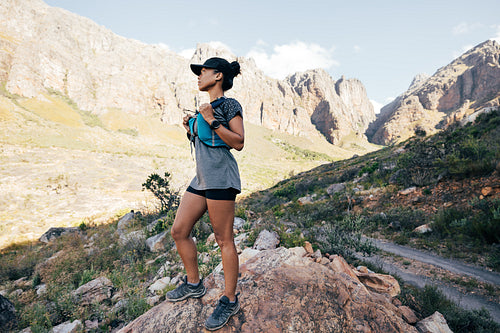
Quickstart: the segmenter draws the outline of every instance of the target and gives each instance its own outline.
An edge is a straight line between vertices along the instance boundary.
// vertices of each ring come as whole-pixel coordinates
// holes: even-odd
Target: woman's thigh
[[[222,241],[226,242],[228,241],[232,241],[233,237],[233,229],[234,217],[235,201],[229,200],[216,200],[206,199],[210,219],[217,241]]]
[[[195,224],[203,215],[207,209],[207,201],[205,197],[186,191],[181,200],[180,204],[178,208],[172,229],[172,234],[181,236],[188,237],[192,230]]]

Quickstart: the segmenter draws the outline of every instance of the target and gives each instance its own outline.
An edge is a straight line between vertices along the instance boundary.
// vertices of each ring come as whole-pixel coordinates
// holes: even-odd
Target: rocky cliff
[[[481,109],[500,106],[500,46],[497,42],[489,40],[473,48],[446,66],[441,68],[431,77],[416,77],[406,92],[399,96],[391,103],[383,107],[376,121],[371,124],[366,133],[368,137],[372,142],[380,144],[388,144],[404,140],[413,135],[415,131],[422,130],[428,133],[432,133]]]
[[[241,64],[243,75],[235,80],[235,85],[228,95],[237,96],[244,108],[246,120],[254,124],[295,135],[317,135],[319,130],[331,143],[337,143],[346,135],[352,132],[362,135],[368,124],[374,117],[374,111],[367,98],[365,88],[358,80],[342,78],[336,82],[324,71],[312,71],[293,75],[284,81],[269,78],[256,66],[254,60],[234,56],[226,50],[213,49],[206,45],[199,45],[190,61],[164,48],[121,37],[89,20],[61,9],[50,7],[40,0],[5,0],[0,5],[0,81],[9,93],[27,97],[34,97],[47,92],[63,94],[71,99],[81,109],[101,116],[111,110],[137,114],[159,116],[167,124],[177,124],[181,122],[183,108],[193,108],[206,96],[200,96],[196,89],[196,79],[189,69],[189,62],[200,62],[211,56],[220,55],[232,60],[237,59]]]

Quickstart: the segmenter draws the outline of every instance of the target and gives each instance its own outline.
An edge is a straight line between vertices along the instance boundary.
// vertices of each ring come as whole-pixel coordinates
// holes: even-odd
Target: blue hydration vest
[[[197,132],[197,135],[202,142],[206,145],[212,147],[223,147],[230,148],[217,134],[214,130],[211,129],[209,124],[205,120],[201,114],[202,113],[197,112],[197,116],[189,119],[189,127],[192,135]],[[214,110],[218,107],[225,101],[225,97],[222,97],[210,103]],[[194,131],[194,126],[197,126],[197,131]]]

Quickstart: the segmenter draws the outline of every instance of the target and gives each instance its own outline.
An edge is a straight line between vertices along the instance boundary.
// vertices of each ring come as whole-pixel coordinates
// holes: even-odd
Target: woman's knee
[[[232,236],[233,235],[227,236],[223,236],[219,234],[215,233],[215,237],[216,241],[219,246],[221,250],[226,249],[224,248],[234,247],[234,240]]]
[[[187,231],[183,228],[175,225],[175,222],[170,231],[172,238],[176,241],[189,238],[190,234],[190,232],[185,232]]]

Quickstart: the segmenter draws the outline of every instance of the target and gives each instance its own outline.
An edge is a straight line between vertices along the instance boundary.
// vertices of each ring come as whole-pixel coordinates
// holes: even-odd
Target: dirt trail
[[[410,284],[421,288],[427,285],[431,285],[435,286],[449,298],[465,309],[479,309],[484,307],[490,312],[491,316],[496,322],[500,323],[500,304],[492,301],[481,295],[470,293],[465,293],[457,288],[453,288],[443,282],[424,275],[401,270],[401,268],[380,256],[376,255],[367,257],[358,256],[362,259],[381,267],[390,274],[397,275],[406,282]],[[481,268],[463,264],[455,260],[445,258],[432,254],[392,243],[375,239],[367,238],[377,247],[382,250],[403,257],[439,267],[451,273],[473,277],[477,280],[491,284],[500,287],[500,274],[495,272],[491,272]]]

